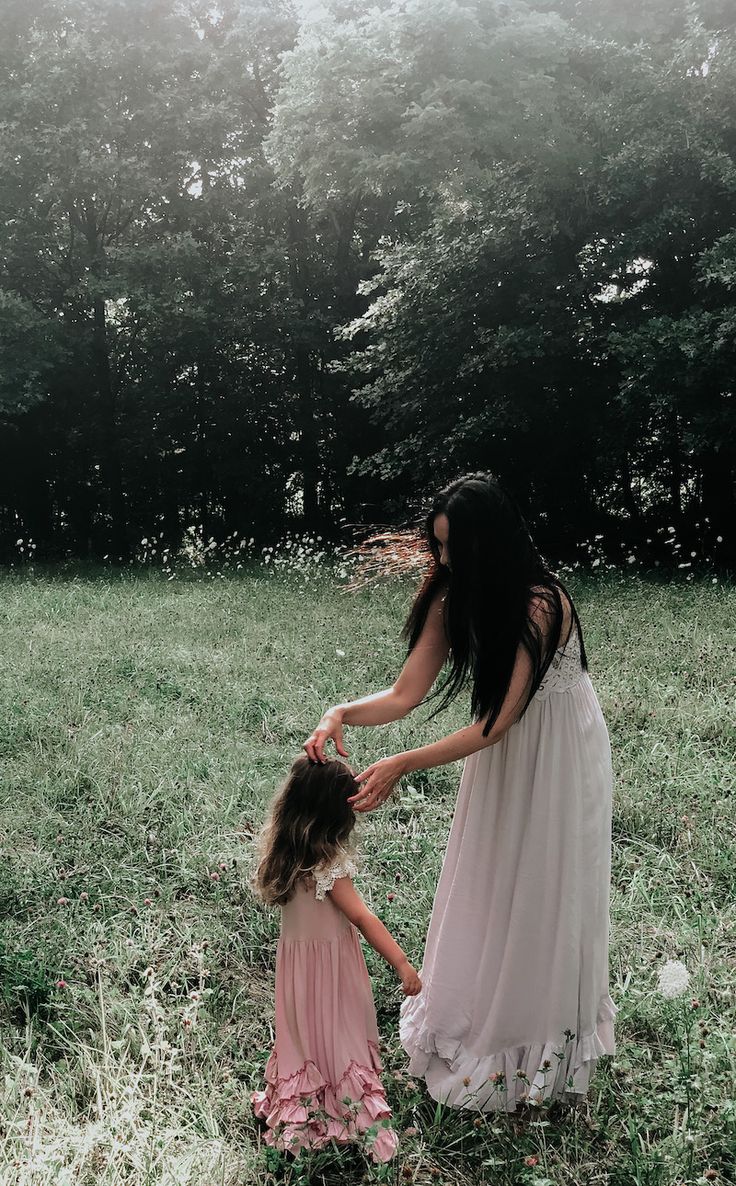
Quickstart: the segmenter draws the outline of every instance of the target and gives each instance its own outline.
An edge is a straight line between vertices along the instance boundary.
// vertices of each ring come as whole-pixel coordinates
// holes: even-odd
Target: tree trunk
[[[632,485],[632,477],[629,456],[625,451],[622,456],[621,487],[624,506],[632,521],[640,533],[643,527],[643,517],[641,508],[634,493]]]
[[[124,560],[129,557],[129,547],[125,501],[123,486],[115,399],[111,376],[106,327],[105,300],[101,295],[95,295],[93,302],[93,353],[95,364],[96,383],[100,401],[104,470],[109,493],[111,522],[110,535],[110,547],[116,557]]]
[[[315,406],[312,367],[309,353],[305,346],[297,344],[295,356],[295,371],[298,405],[298,422],[300,434],[300,448],[303,482],[303,517],[305,529],[317,532],[322,527],[318,493],[320,469],[318,427],[315,415]]]
[[[705,535],[717,559],[728,564],[736,562],[736,533],[733,526],[736,521],[736,460],[732,450],[727,447],[709,449],[702,458],[702,513],[709,521]],[[722,540],[721,544],[717,544],[718,535]]]
[[[304,334],[309,313],[307,306],[307,288],[302,245],[304,238],[303,217],[295,200],[288,216],[289,236],[289,263],[291,287],[300,308],[303,324],[296,327],[296,339],[294,347],[294,373],[297,401],[296,421],[300,437],[300,456],[303,484],[303,522],[307,530],[318,531],[322,525],[318,493],[320,470],[320,438],[313,363],[308,346],[300,337]]]
[[[670,424],[670,442],[669,457],[670,465],[668,477],[672,510],[675,522],[680,522],[682,517],[682,469],[681,436],[678,416],[674,407],[671,411]]]

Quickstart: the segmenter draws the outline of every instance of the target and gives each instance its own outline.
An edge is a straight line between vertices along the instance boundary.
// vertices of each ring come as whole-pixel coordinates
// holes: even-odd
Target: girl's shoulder
[[[333,858],[322,862],[313,869],[311,875],[315,884],[315,896],[318,901],[324,900],[327,893],[331,890],[338,879],[345,877],[355,877],[358,872],[358,865],[354,854],[343,851]]]

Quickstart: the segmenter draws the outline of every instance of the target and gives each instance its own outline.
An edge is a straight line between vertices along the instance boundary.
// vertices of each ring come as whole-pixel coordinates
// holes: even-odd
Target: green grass
[[[585,1110],[554,1109],[526,1122],[442,1110],[406,1077],[396,1031],[401,993],[392,971],[367,949],[383,1042],[388,1094],[403,1143],[398,1160],[381,1172],[355,1154],[326,1153],[293,1165],[267,1156],[250,1116],[249,1091],[259,1085],[271,1038],[276,916],[253,903],[246,883],[255,839],[269,797],[325,705],[387,686],[403,659],[398,633],[410,589],[398,585],[348,595],[325,574],[307,582],[296,572],[272,576],[255,569],[236,577],[166,581],[155,573],[6,574],[2,581],[2,670],[0,676],[0,751],[3,760],[0,967],[0,1180],[4,1186],[146,1186],[376,1181],[514,1186],[665,1186],[700,1182],[709,1167],[723,1183],[736,1178],[734,997],[736,851],[734,690],[736,597],[732,586],[657,582],[615,575],[574,583],[595,683],[611,733],[616,771],[610,991],[619,1007],[617,1056],[600,1062]],[[455,766],[415,775],[389,808],[362,819],[363,894],[418,963],[460,774]],[[460,702],[429,723],[424,709],[391,727],[349,731],[348,744],[356,766],[466,724],[467,705]],[[664,957],[683,959],[692,974],[692,994],[671,1004],[657,996],[656,972]]]

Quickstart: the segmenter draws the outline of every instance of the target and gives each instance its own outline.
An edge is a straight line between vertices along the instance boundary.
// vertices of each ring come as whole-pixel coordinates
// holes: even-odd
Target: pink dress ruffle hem
[[[398,1144],[395,1132],[389,1127],[379,1127],[373,1141],[366,1137],[367,1131],[392,1116],[378,1075],[382,1069],[377,1049],[371,1044],[372,1063],[370,1067],[352,1062],[335,1086],[327,1082],[314,1062],[308,1060],[301,1070],[286,1078],[279,1078],[276,1051],[272,1053],[266,1067],[267,1089],[253,1093],[252,1099],[255,1115],[266,1122],[265,1142],[273,1147],[296,1155],[303,1150],[322,1148],[333,1142],[365,1144],[376,1163],[389,1161],[396,1153]]]

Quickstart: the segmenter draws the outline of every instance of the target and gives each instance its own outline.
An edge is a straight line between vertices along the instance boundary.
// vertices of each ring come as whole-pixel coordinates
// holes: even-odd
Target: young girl
[[[359,789],[348,767],[338,759],[316,765],[303,755],[296,760],[282,789],[277,794],[261,839],[260,861],[254,879],[254,890],[264,902],[282,907],[276,966],[275,1045],[265,1069],[266,1089],[251,1095],[256,1116],[266,1121],[265,1143],[296,1154],[304,1148],[319,1148],[331,1142],[368,1142],[374,1162],[388,1161],[396,1152],[397,1138],[390,1126],[390,1112],[380,1080],[379,1039],[370,982],[357,931],[396,969],[406,995],[418,994],[421,981],[401,948],[357,894],[351,879],[357,871],[348,842],[356,820],[347,798]]]

